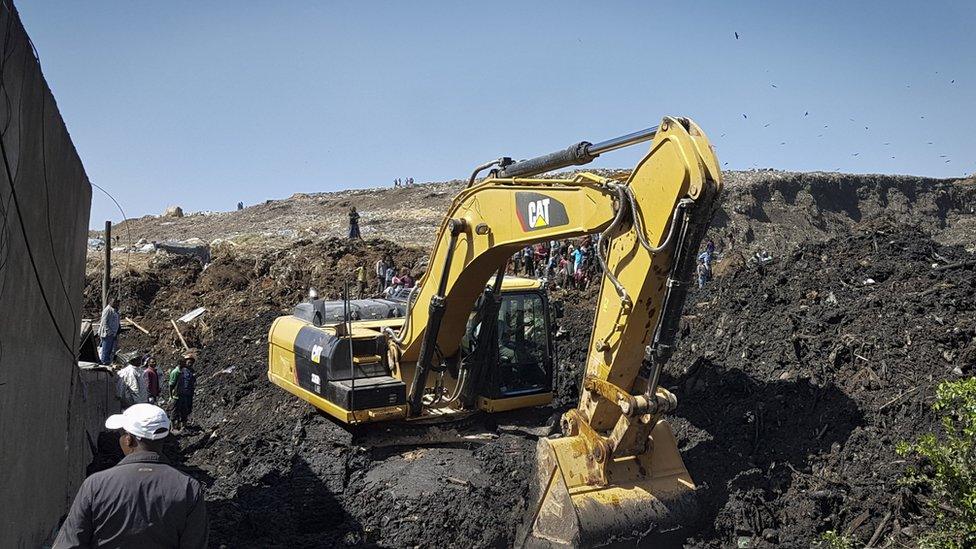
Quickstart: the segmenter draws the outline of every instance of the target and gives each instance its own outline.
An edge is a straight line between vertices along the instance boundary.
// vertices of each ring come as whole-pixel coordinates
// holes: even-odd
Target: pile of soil
[[[857,547],[893,537],[910,545],[928,521],[916,495],[898,485],[908,463],[894,453],[896,444],[939,429],[929,405],[939,381],[971,375],[976,363],[976,285],[973,256],[960,247],[939,245],[916,227],[873,222],[826,242],[800,245],[792,253],[764,269],[740,269],[696,292],[688,302],[683,337],[665,381],[680,399],[676,428],[684,458],[694,478],[702,485],[702,528],[692,541],[692,546],[807,546],[828,529],[851,536]]]
[[[928,404],[938,381],[971,374],[976,354],[974,315],[976,285],[971,254],[960,247],[938,244],[920,228],[876,222],[859,224],[845,236],[801,244],[762,269],[740,264],[689,297],[679,347],[662,380],[680,399],[673,423],[686,464],[700,489],[701,514],[689,547],[809,546],[826,530],[840,531],[865,544],[873,537],[909,542],[930,522],[920,498],[897,484],[907,463],[894,454],[894,444],[937,428]],[[565,307],[559,353],[558,400],[552,407],[492,416],[479,415],[451,424],[346,428],[272,385],[266,379],[266,333],[272,321],[302,299],[309,286],[334,297],[357,264],[371,265],[380,254],[392,254],[400,265],[419,264],[424,252],[379,240],[353,243],[329,239],[299,242],[282,250],[256,256],[217,256],[205,270],[193,260],[163,257],[145,271],[122,277],[122,312],[153,333],[130,330],[122,337],[122,348],[151,350],[168,369],[182,349],[168,321],[200,305],[209,310],[183,332],[189,343],[200,349],[199,382],[192,427],[175,441],[169,455],[207,485],[213,546],[244,547],[344,546],[348,545],[509,547],[524,515],[536,439],[547,435],[559,411],[576,403],[596,291],[559,293]],[[99,279],[89,279],[88,313],[95,314]]]
[[[895,444],[939,429],[929,406],[938,382],[971,375],[976,367],[976,280],[973,255],[961,247],[940,245],[919,228],[876,220],[855,227],[849,234],[822,242],[807,242],[762,268],[740,265],[689,296],[676,353],[663,374],[662,384],[678,396],[679,406],[671,420],[686,465],[699,487],[700,518],[686,547],[745,547],[812,546],[828,529],[850,536],[858,547],[892,538],[912,546],[920,531],[932,523],[922,496],[899,485],[906,468],[916,463],[895,454]],[[567,295],[560,354],[563,361],[559,402],[564,408],[575,403],[586,354],[594,296],[592,292]]]
[[[204,269],[196,260],[175,256],[159,256],[147,270],[120,277],[121,315],[135,319],[150,335],[129,328],[122,337],[121,350],[151,352],[168,371],[184,350],[169,321],[200,305],[208,308],[205,314],[188,325],[179,325],[189,345],[199,349],[198,384],[191,427],[168,447],[169,456],[206,485],[214,546],[241,547],[427,546],[467,542],[479,547],[509,547],[524,511],[536,438],[549,432],[552,410],[540,409],[493,416],[478,416],[456,423],[428,426],[370,426],[350,430],[268,382],[266,335],[272,321],[303,298],[308,287],[315,287],[321,295],[338,298],[357,264],[371,266],[380,256],[390,254],[398,265],[422,265],[425,252],[378,240],[351,243],[340,239],[300,242],[280,251],[258,256],[218,256]],[[88,315],[97,313],[100,280],[92,274],[86,292]],[[112,465],[120,456],[102,452],[92,471]]]

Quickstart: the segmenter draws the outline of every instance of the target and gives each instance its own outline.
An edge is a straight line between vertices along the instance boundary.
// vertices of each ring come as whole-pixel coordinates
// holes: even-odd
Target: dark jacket
[[[76,548],[205,548],[208,540],[208,525],[203,491],[199,482],[169,465],[166,458],[156,453],[137,451],[124,458],[115,467],[92,475],[83,482],[54,544],[55,549]]]

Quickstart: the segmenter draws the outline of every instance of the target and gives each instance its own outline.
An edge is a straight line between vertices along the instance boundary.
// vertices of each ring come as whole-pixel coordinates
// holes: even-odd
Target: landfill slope
[[[921,494],[905,490],[897,481],[909,463],[894,455],[894,444],[937,427],[929,406],[937,382],[972,374],[976,350],[974,254],[959,242],[974,220],[972,188],[945,182],[915,182],[877,176],[860,184],[852,177],[840,188],[857,209],[816,202],[817,188],[834,180],[775,175],[730,188],[710,235],[719,243],[718,277],[703,291],[693,290],[685,308],[679,345],[662,381],[680,400],[672,421],[686,465],[699,486],[700,516],[689,528],[689,547],[742,547],[811,546],[825,530],[848,532],[862,546],[874,536],[908,545],[931,521]],[[276,249],[248,252],[221,250],[205,270],[193,259],[158,255],[144,269],[119,277],[123,312],[153,333],[127,330],[122,346],[152,350],[166,367],[172,366],[182,347],[168,321],[202,305],[208,312],[182,330],[189,344],[201,348],[194,428],[171,443],[167,453],[206,483],[214,547],[454,546],[508,547],[524,515],[536,440],[552,432],[558,413],[575,403],[597,290],[554,292],[566,305],[559,342],[559,396],[554,406],[494,416],[476,415],[455,423],[405,427],[386,424],[347,429],[269,383],[266,377],[266,333],[275,316],[286,313],[313,286],[323,295],[338,296],[355,267],[389,253],[402,265],[421,264],[426,251],[380,240],[352,243],[336,238],[301,239]],[[775,260],[760,270],[746,260],[757,249],[770,250]],[[95,311],[100,280],[93,271],[88,280],[87,311]]]
[[[926,495],[909,492],[898,482],[911,462],[895,454],[895,445],[939,428],[930,407],[937,383],[972,375],[976,362],[976,285],[971,254],[960,247],[939,245],[917,227],[875,222],[823,243],[803,244],[765,270],[742,269],[719,280],[705,292],[696,292],[688,306],[684,334],[665,381],[682,402],[677,428],[682,451],[693,477],[703,486],[703,524],[692,545],[707,547],[733,546],[748,538],[751,547],[806,546],[828,529],[845,534],[862,547],[877,533],[911,545],[930,518],[923,510]]]

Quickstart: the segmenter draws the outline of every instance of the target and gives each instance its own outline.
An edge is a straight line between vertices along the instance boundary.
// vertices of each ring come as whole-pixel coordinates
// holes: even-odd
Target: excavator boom
[[[585,141],[558,152],[514,164],[505,158],[478,168],[498,167],[488,178],[476,184],[477,170],[468,187],[457,196],[440,233],[410,319],[395,338],[396,363],[415,364],[409,396],[412,415],[423,413],[423,395],[435,355],[450,356],[455,353],[474,301],[513,253],[534,242],[599,234],[596,255],[604,272],[578,408],[566,413],[562,420],[563,438],[541,440],[531,519],[521,534],[525,546],[590,546],[627,536],[656,534],[685,522],[694,507],[694,485],[682,461],[665,414],[676,406],[675,397],[657,384],[663,365],[670,356],[679,318],[702,238],[710,222],[722,181],[718,162],[704,133],[690,120],[667,117],[656,127],[594,145]],[[532,179],[541,172],[588,162],[602,152],[653,139],[650,149],[625,183],[584,173],[572,180]]]

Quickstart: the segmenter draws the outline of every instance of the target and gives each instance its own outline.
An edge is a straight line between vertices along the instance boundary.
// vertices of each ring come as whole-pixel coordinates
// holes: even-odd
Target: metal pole
[[[103,272],[102,287],[102,309],[104,310],[108,303],[110,287],[111,271],[111,229],[112,225],[111,221],[105,221],[104,240],[105,238],[105,257],[104,255],[105,267]]]
[[[585,140],[560,151],[518,162],[505,166],[498,172],[497,176],[503,178],[527,177],[570,166],[587,164],[603,153],[615,150],[653,139],[658,131],[658,126],[649,128],[593,144]]]
[[[658,131],[658,126],[654,126],[646,129],[608,140],[590,145],[586,151],[591,155],[596,156],[603,153],[615,150],[653,139]]]
[[[351,319],[351,307],[349,297],[350,282],[346,281],[344,287],[343,299],[344,305],[344,318],[345,328],[349,351],[349,361],[351,373],[350,411],[352,412],[353,422],[355,424],[355,409],[356,369],[353,347],[353,341]]]

